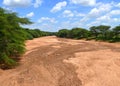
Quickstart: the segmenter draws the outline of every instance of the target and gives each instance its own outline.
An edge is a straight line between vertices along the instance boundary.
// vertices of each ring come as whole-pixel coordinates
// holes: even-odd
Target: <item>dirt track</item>
[[[50,37],[43,37],[28,41],[26,43],[27,52],[22,56],[22,59],[20,64],[21,65],[16,68],[17,69],[5,70],[6,71],[0,70],[0,86],[120,86],[120,43],[114,43],[116,44],[100,42],[88,41],[80,40],[62,39],[52,36]]]

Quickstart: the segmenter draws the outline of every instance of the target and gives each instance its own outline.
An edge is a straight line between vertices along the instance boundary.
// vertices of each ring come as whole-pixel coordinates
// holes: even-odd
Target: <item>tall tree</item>
[[[113,32],[114,34],[117,38],[120,37],[120,24],[118,27],[117,25],[114,29],[113,27]]]
[[[110,26],[102,25],[98,26],[97,27],[97,28],[100,34],[98,35],[101,35],[102,39],[107,39],[107,33],[109,32]]]
[[[71,38],[75,38],[78,39],[82,38],[86,38],[88,34],[87,35],[88,31],[86,29],[80,28],[73,28],[70,32],[70,33]]]
[[[65,29],[62,29],[58,31],[57,35],[58,37],[67,38],[69,37],[69,30]]]
[[[94,35],[96,39],[97,38],[99,34],[99,30],[98,30],[97,26],[93,26],[91,27],[90,28],[90,32],[93,37]]]

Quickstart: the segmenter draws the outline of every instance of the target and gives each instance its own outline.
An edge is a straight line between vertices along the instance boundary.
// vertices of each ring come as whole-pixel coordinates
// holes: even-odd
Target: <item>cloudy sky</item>
[[[59,31],[57,30],[66,28],[70,29],[74,27],[82,27],[87,29],[91,26],[101,25],[109,25],[113,27],[120,24],[120,0],[1,0],[2,2],[1,4],[0,2],[0,7],[2,7],[4,8],[18,13],[20,17],[28,17],[32,22],[33,20],[34,24],[28,26],[24,26],[26,27],[33,28],[37,28],[46,31]]]

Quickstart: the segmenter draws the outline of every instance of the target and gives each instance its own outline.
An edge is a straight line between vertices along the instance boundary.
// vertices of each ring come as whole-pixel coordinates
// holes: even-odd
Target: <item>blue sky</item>
[[[10,10],[16,12],[17,12],[20,17],[26,17],[30,19],[30,20],[34,22],[34,24],[25,26],[23,27],[26,27],[34,29],[38,29],[46,31],[57,31],[60,29],[70,29],[74,27],[80,27],[84,28],[89,29],[89,27],[99,25],[109,25],[113,27],[119,25],[120,23],[120,1],[118,0],[2,0],[1,4],[0,2],[0,7],[2,7],[8,10]]]

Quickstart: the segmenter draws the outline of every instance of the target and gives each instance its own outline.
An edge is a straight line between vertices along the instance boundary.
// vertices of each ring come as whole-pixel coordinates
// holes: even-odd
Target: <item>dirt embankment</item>
[[[120,84],[120,44],[118,43],[109,43],[99,42],[89,41],[79,40],[63,39],[52,36],[50,37],[43,37],[28,41],[26,43],[27,52],[22,56],[21,64],[15,69],[2,71],[1,69],[0,71],[0,86],[119,86]]]

